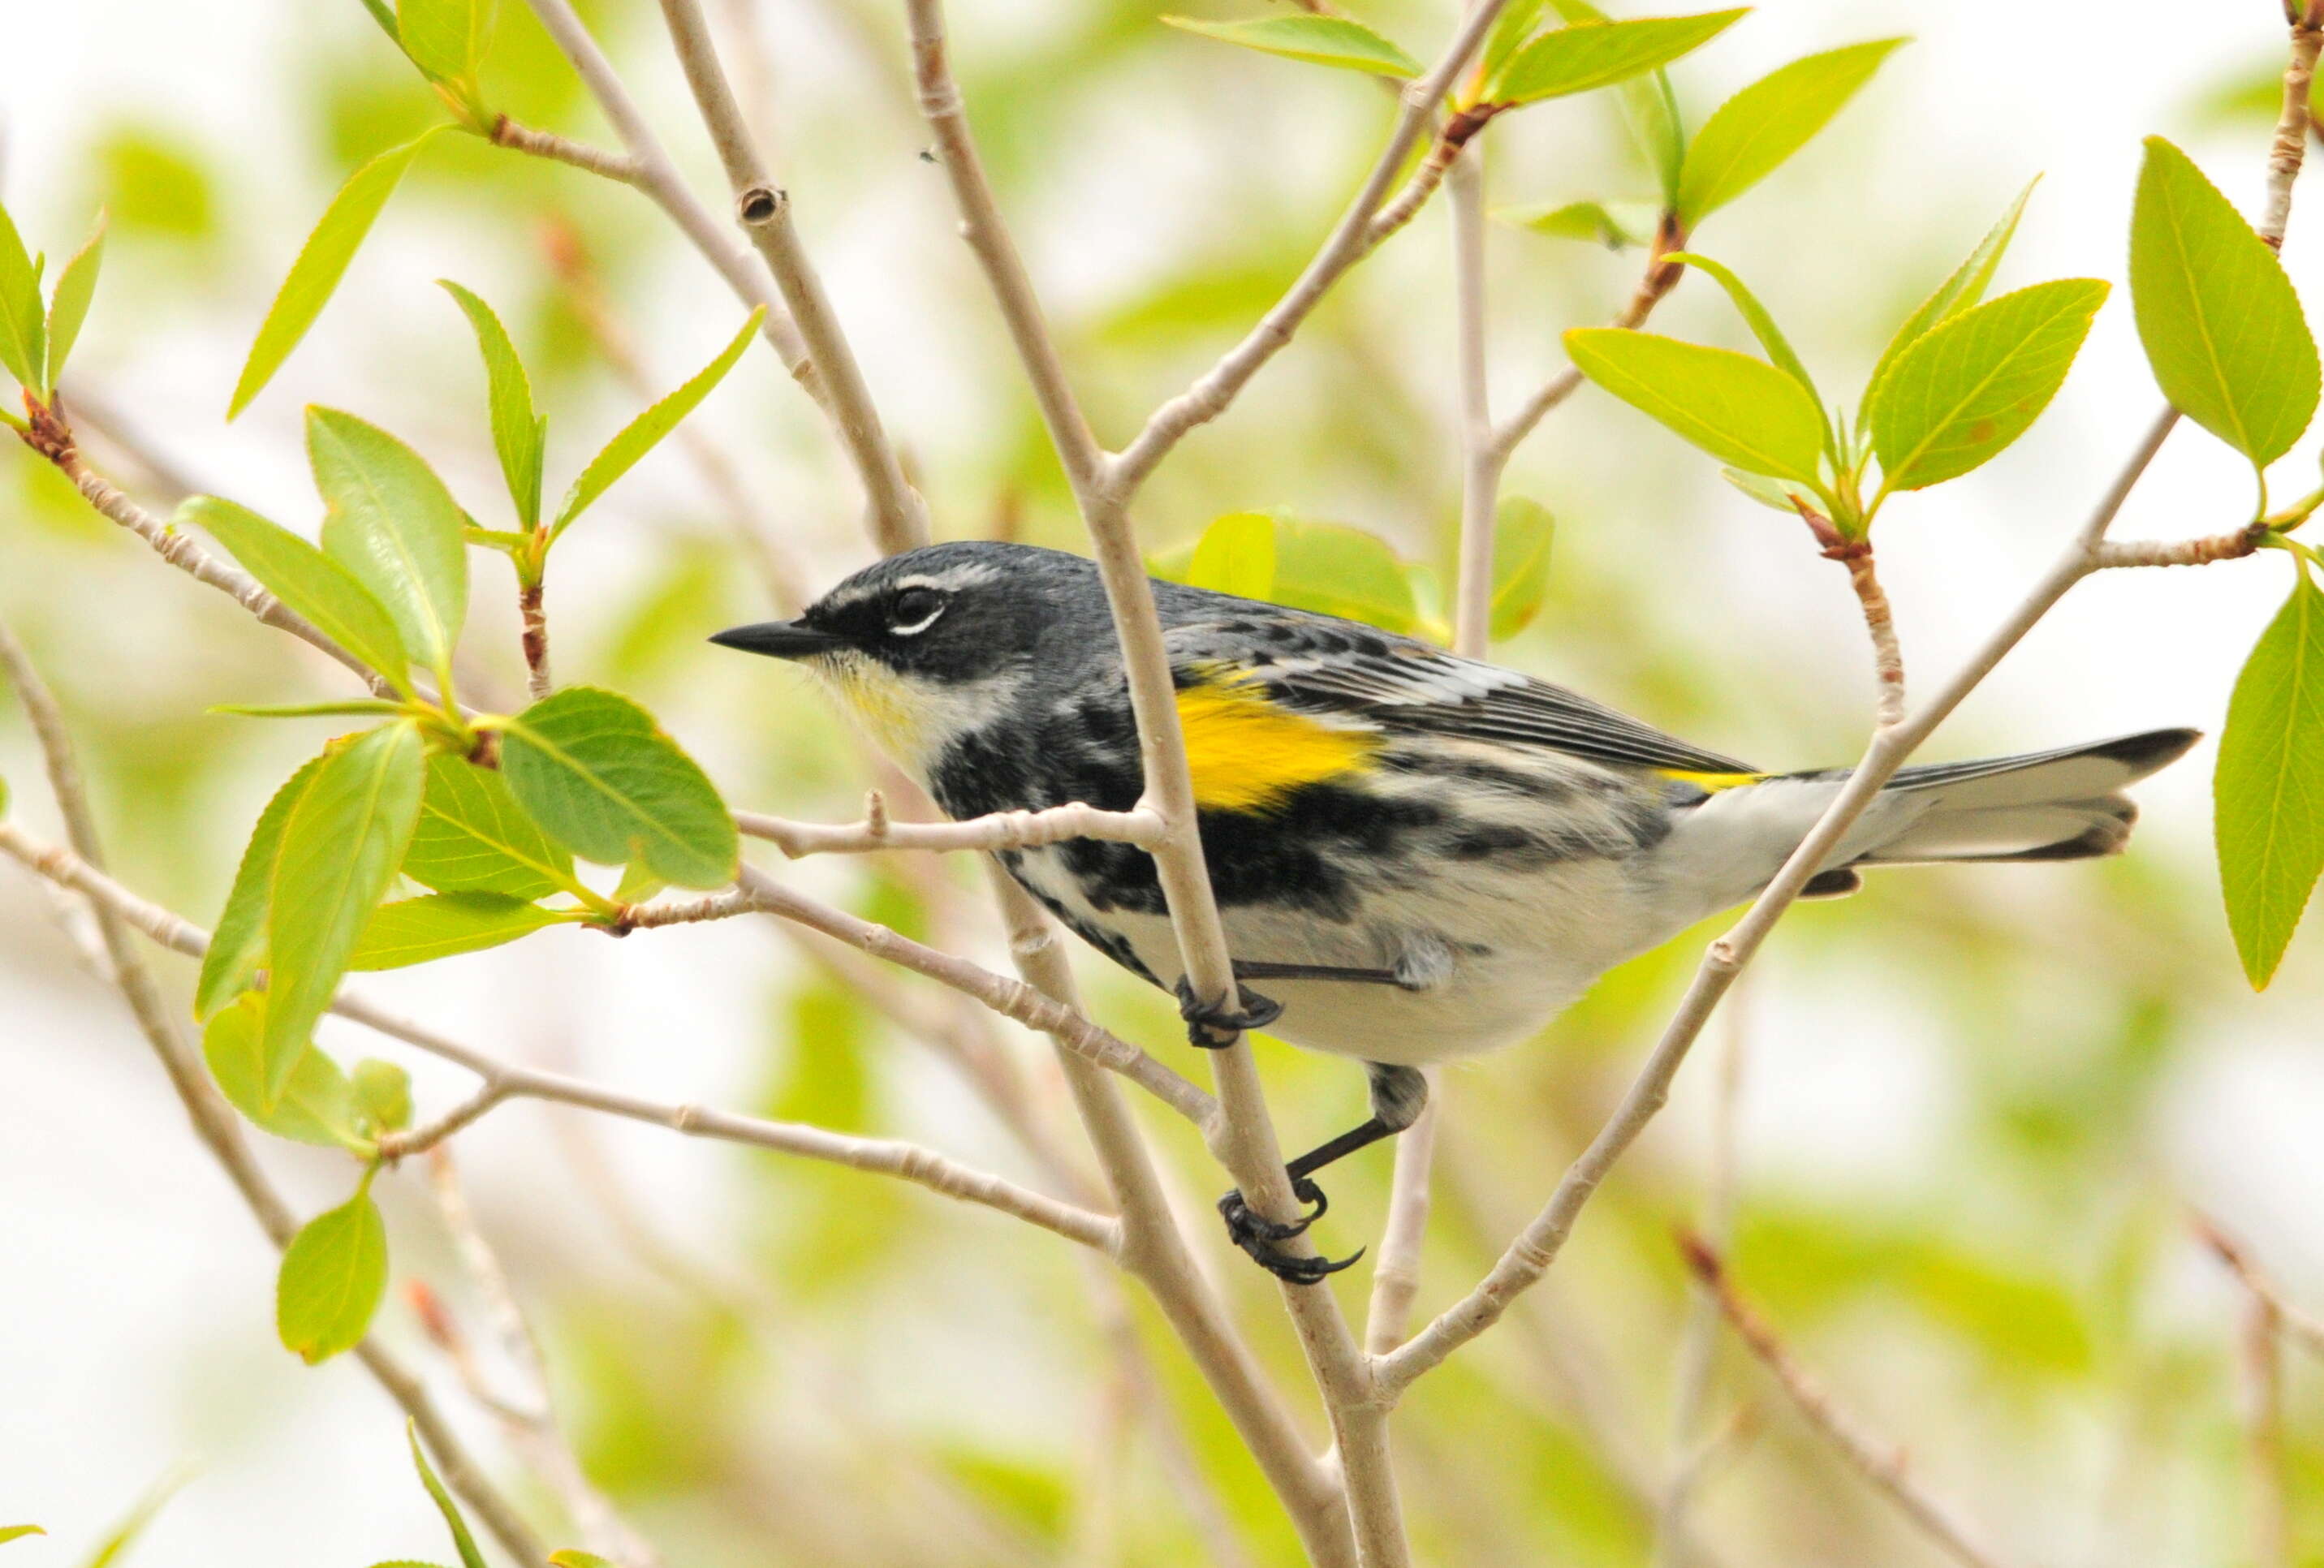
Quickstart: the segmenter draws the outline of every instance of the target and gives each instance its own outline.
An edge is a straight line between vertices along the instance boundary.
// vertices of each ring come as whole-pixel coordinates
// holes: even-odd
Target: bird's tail
[[[1810,894],[1829,896],[1853,890],[1856,867],[1940,863],[2060,861],[2107,855],[2122,850],[2137,816],[2136,807],[2122,790],[2181,757],[2200,738],[2198,730],[2172,728],[2035,753],[1963,762],[1919,765],[1902,769],[1883,792],[1889,809],[1868,814],[1866,825],[1877,835],[1868,843],[1859,838],[1811,883]]]

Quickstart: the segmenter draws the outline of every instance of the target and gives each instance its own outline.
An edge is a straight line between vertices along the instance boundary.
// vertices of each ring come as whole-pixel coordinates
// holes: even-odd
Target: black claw
[[[1288,1255],[1276,1250],[1276,1244],[1302,1234],[1328,1210],[1328,1198],[1312,1179],[1299,1177],[1292,1183],[1296,1198],[1313,1207],[1299,1219],[1287,1222],[1271,1221],[1251,1211],[1239,1190],[1231,1190],[1221,1199],[1218,1206],[1233,1243],[1269,1273],[1291,1284],[1313,1284],[1353,1265],[1362,1255],[1362,1250],[1342,1259]]]
[[[1242,1031],[1264,1028],[1281,1016],[1285,1004],[1238,985],[1240,1011],[1230,1008],[1223,998],[1207,1003],[1197,1000],[1188,981],[1182,976],[1175,988],[1182,1018],[1187,1022],[1189,1043],[1202,1049],[1222,1049]]]

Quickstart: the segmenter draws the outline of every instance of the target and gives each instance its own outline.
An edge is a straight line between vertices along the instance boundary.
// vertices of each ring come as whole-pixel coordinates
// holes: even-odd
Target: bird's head
[[[1064,552],[984,541],[965,541],[928,547],[896,555],[846,578],[793,620],[733,628],[710,639],[724,646],[800,662],[815,672],[895,760],[923,774],[951,741],[1022,711],[1037,683],[1054,683],[1110,641],[1103,594],[1091,563]]]

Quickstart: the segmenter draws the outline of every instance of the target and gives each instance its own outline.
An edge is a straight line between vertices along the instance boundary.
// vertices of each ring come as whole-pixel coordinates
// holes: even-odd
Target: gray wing
[[[1753,773],[1747,764],[1687,743],[1569,690],[1489,664],[1456,657],[1431,645],[1333,619],[1253,604],[1250,614],[1230,614],[1175,626],[1165,635],[1182,680],[1226,677],[1253,683],[1278,703],[1299,711],[1359,719],[1391,735],[1430,735],[1545,749],[1602,764],[1706,773]]]

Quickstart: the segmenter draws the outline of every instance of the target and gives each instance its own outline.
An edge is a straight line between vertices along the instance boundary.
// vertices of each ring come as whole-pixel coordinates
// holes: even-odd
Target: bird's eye
[[[945,605],[943,595],[931,588],[912,586],[899,592],[890,602],[888,617],[890,633],[898,635],[913,635],[927,629],[941,613]]]

